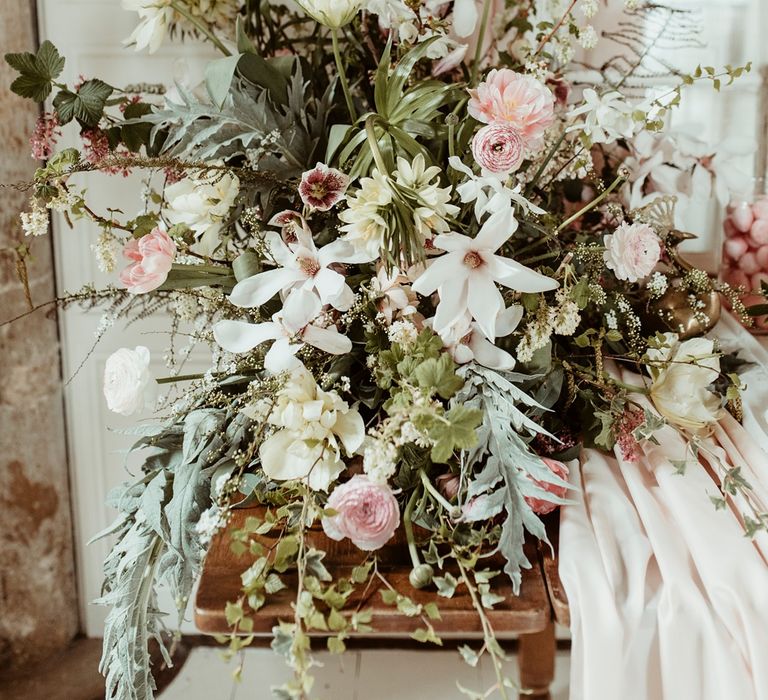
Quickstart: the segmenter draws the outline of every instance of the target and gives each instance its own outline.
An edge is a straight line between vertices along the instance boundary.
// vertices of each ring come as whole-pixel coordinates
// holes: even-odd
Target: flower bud
[[[409,575],[409,583],[415,588],[420,589],[426,587],[433,581],[434,571],[431,565],[427,564],[420,564],[412,569]]]

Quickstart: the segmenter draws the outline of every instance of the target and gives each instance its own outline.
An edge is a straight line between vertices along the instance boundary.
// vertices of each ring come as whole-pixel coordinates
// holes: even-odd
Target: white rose
[[[332,29],[337,29],[345,25],[351,21],[359,11],[362,5],[362,0],[298,0],[298,3],[304,11],[319,23]]]
[[[305,479],[311,489],[325,491],[344,469],[341,451],[342,445],[348,457],[361,447],[364,437],[364,423],[359,413],[348,405],[335,391],[326,392],[318,387],[312,375],[304,369],[294,372],[289,383],[278,393],[276,405],[269,418],[270,424],[283,428],[264,441],[259,450],[262,468],[269,477],[279,481]]]
[[[230,172],[211,171],[203,175],[187,177],[167,187],[165,191],[168,207],[164,214],[170,224],[185,224],[193,231],[198,242],[197,246],[198,252],[204,255],[212,255],[221,242],[219,236],[224,222],[239,192],[240,186],[239,178]]]
[[[104,381],[104,394],[109,409],[116,413],[127,416],[153,406],[157,393],[157,383],[149,372],[150,352],[145,346],[138,346],[133,350],[126,348],[122,348],[113,353],[107,360],[105,364]]]
[[[651,398],[658,412],[672,423],[683,428],[698,430],[719,419],[722,411],[720,398],[707,389],[718,378],[720,371],[720,361],[711,340],[704,338],[695,338],[679,343],[676,335],[667,333],[667,347],[649,350],[646,357],[655,364],[648,368],[653,380],[650,393]]]

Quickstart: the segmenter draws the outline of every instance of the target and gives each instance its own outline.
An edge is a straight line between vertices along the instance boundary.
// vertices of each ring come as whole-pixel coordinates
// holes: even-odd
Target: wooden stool
[[[552,606],[542,563],[542,553],[534,541],[526,544],[527,555],[534,564],[530,570],[523,570],[520,594],[515,597],[508,578],[499,576],[493,590],[505,599],[485,613],[499,638],[519,637],[519,660],[522,692],[525,697],[547,700],[554,673],[555,644]],[[238,557],[231,552],[228,531],[242,528],[248,516],[263,514],[263,508],[235,509],[227,528],[214,537],[204,563],[195,601],[195,624],[205,634],[226,634],[231,631],[225,616],[225,605],[238,599],[241,588],[240,573],[249,565],[248,554]],[[462,586],[452,598],[437,598],[434,589],[413,590],[408,582],[411,565],[404,541],[395,540],[379,551],[379,570],[397,590],[405,592],[417,604],[438,603],[441,619],[432,621],[435,630],[446,642],[480,638],[482,630],[469,595]],[[362,600],[362,591],[358,591],[349,599],[348,606],[353,609],[362,602],[372,614],[373,633],[353,635],[349,642],[356,647],[412,647],[411,633],[422,626],[419,618],[407,617],[383,602],[379,592],[384,584],[375,579]],[[266,605],[253,615],[253,634],[268,636],[280,619],[290,620],[294,617],[291,605],[295,598],[295,576],[286,573],[283,577],[287,588],[269,597]],[[344,575],[363,560],[361,552],[347,541],[337,542],[330,540],[319,530],[312,530],[307,536],[314,546],[328,553],[323,563],[337,575]],[[259,538],[268,546],[270,537]],[[492,562],[501,568],[504,562]]]

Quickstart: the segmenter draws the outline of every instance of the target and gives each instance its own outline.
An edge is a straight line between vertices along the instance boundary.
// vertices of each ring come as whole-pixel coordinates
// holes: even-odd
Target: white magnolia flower
[[[676,334],[666,333],[666,345],[659,349],[650,349],[647,353],[648,367],[652,380],[650,395],[655,407],[663,417],[679,427],[698,430],[719,419],[722,412],[719,398],[707,389],[718,378],[720,371],[720,361],[712,340],[705,338],[693,338],[680,343]]]
[[[500,370],[512,370],[515,365],[515,359],[507,352],[497,347],[486,338],[477,322],[473,322],[470,316],[466,314],[442,333],[441,338],[448,352],[457,364],[465,364],[472,361],[489,368]],[[497,337],[503,337],[512,333],[518,325],[523,315],[523,308],[519,305],[512,305],[501,312],[497,319],[496,329]]]
[[[621,138],[630,138],[635,134],[636,124],[633,116],[634,108],[618,91],[611,91],[599,96],[594,89],[589,88],[584,90],[584,104],[571,110],[567,116],[571,119],[584,115],[584,120],[569,126],[565,132],[578,131],[585,134],[593,143],[599,143],[610,144]]]
[[[135,45],[135,50],[139,51],[148,47],[150,53],[154,53],[161,45],[167,33],[173,19],[174,11],[171,6],[171,0],[122,0],[122,8],[131,11],[136,11],[140,17],[140,22],[129,37],[124,43],[128,45]]]
[[[364,252],[374,258],[378,256],[389,229],[389,224],[382,211],[392,202],[393,194],[386,177],[374,168],[371,177],[360,178],[360,188],[353,195],[348,194],[346,200],[348,208],[340,213],[339,219],[345,223],[340,229],[346,233],[345,238],[359,251]]]
[[[362,6],[362,0],[297,0],[297,3],[305,12],[319,23],[332,29],[337,29],[349,23],[356,15],[360,10]]]
[[[322,303],[316,295],[302,288],[289,293],[282,310],[272,317],[272,321],[255,324],[241,321],[227,320],[220,321],[213,326],[215,340],[222,348],[234,353],[244,353],[269,340],[275,340],[264,358],[264,367],[271,372],[291,371],[304,366],[295,356],[305,343],[331,354],[339,355],[351,352],[352,343],[346,336],[339,334],[335,326],[325,327],[315,324],[322,309]]]
[[[106,360],[104,374],[104,394],[109,410],[127,417],[154,405],[157,395],[157,382],[152,376],[149,368],[150,360],[150,352],[145,346],[138,346],[133,350],[126,348],[121,348],[115,352]]]
[[[245,308],[253,308],[261,306],[279,292],[285,294],[294,289],[316,291],[323,304],[329,304],[341,311],[347,311],[353,303],[354,293],[347,284],[344,276],[331,267],[337,263],[354,264],[371,261],[371,256],[356,251],[349,242],[339,239],[317,250],[310,232],[295,227],[294,232],[295,242],[287,243],[273,231],[267,236],[270,252],[280,267],[260,273],[236,283],[229,298],[234,305]]]
[[[391,324],[396,316],[411,316],[416,313],[418,301],[409,284],[408,278],[400,272],[398,268],[394,268],[388,273],[383,265],[378,268],[376,276],[371,279],[371,291],[377,297],[376,304],[379,313],[382,314],[387,323]]]
[[[433,244],[448,253],[435,259],[413,285],[413,290],[425,296],[438,291],[440,299],[433,322],[435,331],[441,334],[468,312],[488,339],[495,340],[497,318],[504,308],[504,301],[496,283],[521,292],[540,292],[556,289],[557,282],[509,258],[497,255],[497,251],[517,229],[518,224],[511,208],[489,216],[475,238],[455,233],[437,236]]]
[[[198,251],[204,255],[211,255],[221,243],[219,236],[224,222],[239,192],[240,185],[239,178],[230,172],[211,171],[189,176],[167,187],[165,193],[168,208],[163,213],[170,224],[183,224],[188,226],[194,233],[198,241]]]
[[[326,392],[318,387],[312,375],[303,369],[292,374],[289,383],[278,392],[276,404],[269,418],[269,424],[282,428],[263,442],[259,450],[262,468],[269,478],[280,480],[305,480],[312,489],[325,491],[344,469],[341,452],[341,446],[349,457],[362,446],[365,435],[363,420],[357,410],[351,407],[334,391]]]

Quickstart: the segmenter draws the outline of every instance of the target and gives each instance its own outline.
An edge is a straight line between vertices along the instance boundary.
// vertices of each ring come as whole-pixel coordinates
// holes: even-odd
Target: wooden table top
[[[200,631],[209,634],[227,634],[230,630],[224,614],[226,603],[239,599],[241,587],[240,575],[250,564],[249,554],[238,557],[231,551],[228,531],[242,528],[248,516],[263,513],[259,508],[234,510],[229,526],[214,536],[204,563],[195,601],[195,623]],[[526,544],[526,552],[533,565],[531,569],[523,570],[520,594],[515,596],[508,578],[502,574],[494,579],[492,590],[505,598],[486,614],[496,633],[500,636],[534,633],[544,630],[552,619],[552,605],[539,549],[534,541]],[[407,582],[411,567],[404,542],[393,542],[379,556],[379,570],[397,591],[409,597],[417,604],[436,603],[442,619],[431,621],[436,632],[443,637],[473,637],[481,634],[481,625],[465,586],[459,586],[453,598],[438,597],[433,586],[418,591]],[[383,602],[379,592],[385,585],[375,579],[366,592],[364,606],[374,615],[371,624],[376,632],[365,637],[408,637],[423,624],[419,617],[407,617]],[[293,620],[291,604],[295,597],[296,577],[286,572],[282,577],[288,588],[268,597],[267,604],[253,616],[255,634],[269,634],[279,620]],[[366,556],[347,541],[339,543],[328,540],[320,530],[309,534],[317,548],[328,552],[324,563],[337,576],[346,574]],[[356,610],[361,600],[363,586],[346,604],[346,609]],[[492,562],[493,568],[501,568],[502,562]],[[263,537],[264,542],[269,545],[269,537]]]

